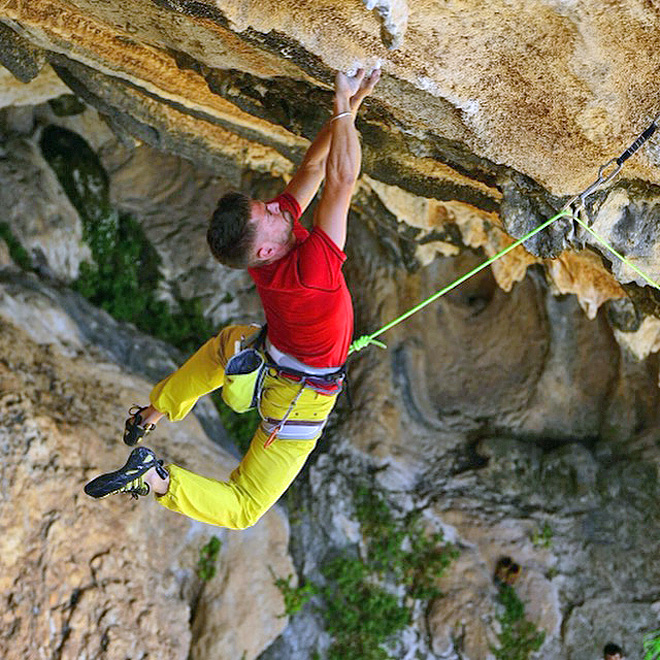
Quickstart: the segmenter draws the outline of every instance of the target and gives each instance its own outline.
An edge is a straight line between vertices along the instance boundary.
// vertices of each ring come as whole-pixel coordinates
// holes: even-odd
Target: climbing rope
[[[650,125],[620,156],[609,161],[599,169],[598,178],[580,193],[571,199],[558,214],[545,221],[527,234],[460,277],[403,314],[388,323],[372,334],[362,336],[352,342],[349,349],[349,355],[373,344],[381,348],[387,348],[385,344],[375,338],[402,322],[496,261],[562,217],[569,217],[582,227],[617,258],[655,288],[660,289],[660,285],[622,255],[578,216],[580,210],[584,211],[585,201],[591,194],[614,178],[620,171],[625,161],[640,149],[657,130],[660,119],[660,113]]]
[[[371,344],[386,348],[385,344],[374,339],[385,332],[408,318],[423,308],[430,304],[508,253],[562,217],[572,217],[572,212],[568,209],[564,209],[557,214],[547,220],[524,236],[454,281],[414,307],[390,322],[374,333],[360,337],[352,343],[349,349],[349,355],[362,349]]]

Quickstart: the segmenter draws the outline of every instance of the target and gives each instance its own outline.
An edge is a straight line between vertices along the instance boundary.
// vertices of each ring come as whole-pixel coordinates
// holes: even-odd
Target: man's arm
[[[324,230],[340,249],[344,248],[346,237],[347,219],[350,203],[361,164],[361,149],[357,132],[354,125],[354,116],[351,105],[351,99],[361,96],[358,106],[366,95],[371,92],[379,77],[379,70],[374,71],[368,79],[364,80],[364,71],[360,70],[354,77],[348,77],[342,73],[337,73],[335,85],[334,118],[330,123],[331,142],[326,162],[324,190],[314,216],[314,224]]]
[[[299,168],[284,191],[294,196],[303,212],[313,199],[325,175],[327,158],[330,149],[332,134],[332,126],[329,120],[324,125],[308,149]],[[349,99],[349,108],[354,118],[363,100],[373,89],[380,75],[380,71],[376,70],[372,73]]]
[[[330,125],[327,121],[308,149],[299,168],[286,187],[285,192],[291,194],[296,200],[300,206],[302,213],[312,201],[324,177],[326,160],[329,150],[331,138]]]

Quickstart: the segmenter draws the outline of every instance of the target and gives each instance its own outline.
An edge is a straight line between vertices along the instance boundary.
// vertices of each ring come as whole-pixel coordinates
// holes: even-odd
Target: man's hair
[[[214,257],[224,265],[234,268],[244,269],[251,265],[252,253],[256,229],[250,221],[250,198],[239,192],[229,192],[221,198],[211,218],[207,234],[207,241]]]
[[[609,656],[613,656],[617,654],[617,653],[623,655],[623,651],[621,647],[616,644],[612,643],[608,643],[603,650],[603,655],[605,660],[608,660]]]

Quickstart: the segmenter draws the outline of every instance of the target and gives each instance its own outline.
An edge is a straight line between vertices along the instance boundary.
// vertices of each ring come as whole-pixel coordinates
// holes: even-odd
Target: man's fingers
[[[380,80],[381,72],[380,68],[378,68],[373,70],[367,80],[367,83],[371,91],[379,80]]]
[[[380,69],[375,69],[367,78],[363,79],[359,88],[351,98],[350,101],[352,109],[356,110],[360,105],[366,96],[370,94],[379,80],[381,74]]]

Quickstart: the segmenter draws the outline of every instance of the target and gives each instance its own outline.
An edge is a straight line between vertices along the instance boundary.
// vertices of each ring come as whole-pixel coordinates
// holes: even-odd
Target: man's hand
[[[337,72],[335,79],[335,93],[336,97],[350,99],[359,89],[365,74],[364,69],[358,69],[354,76],[350,76],[340,71]]]
[[[303,212],[315,195],[326,172],[326,161],[330,145],[331,123],[327,122],[308,150],[301,165],[287,186],[285,191],[293,196],[298,202]],[[335,115],[344,112],[349,112],[355,117],[363,101],[373,90],[380,77],[380,70],[376,69],[366,78],[363,70],[358,71],[355,76],[347,76],[339,72],[336,77],[336,88],[340,89],[341,107],[337,103],[337,90],[335,96]],[[347,121],[341,119],[337,121]]]
[[[353,115],[355,117],[364,99],[369,95],[370,95],[380,78],[381,73],[380,69],[374,69],[368,77],[363,77],[356,91],[352,95],[350,99],[350,108]]]
[[[337,72],[335,80],[335,97],[334,104],[335,114],[342,112],[350,111],[354,118],[362,102],[373,90],[380,77],[380,69],[376,69],[366,78],[364,69],[358,69],[355,75],[350,76],[341,72]]]

